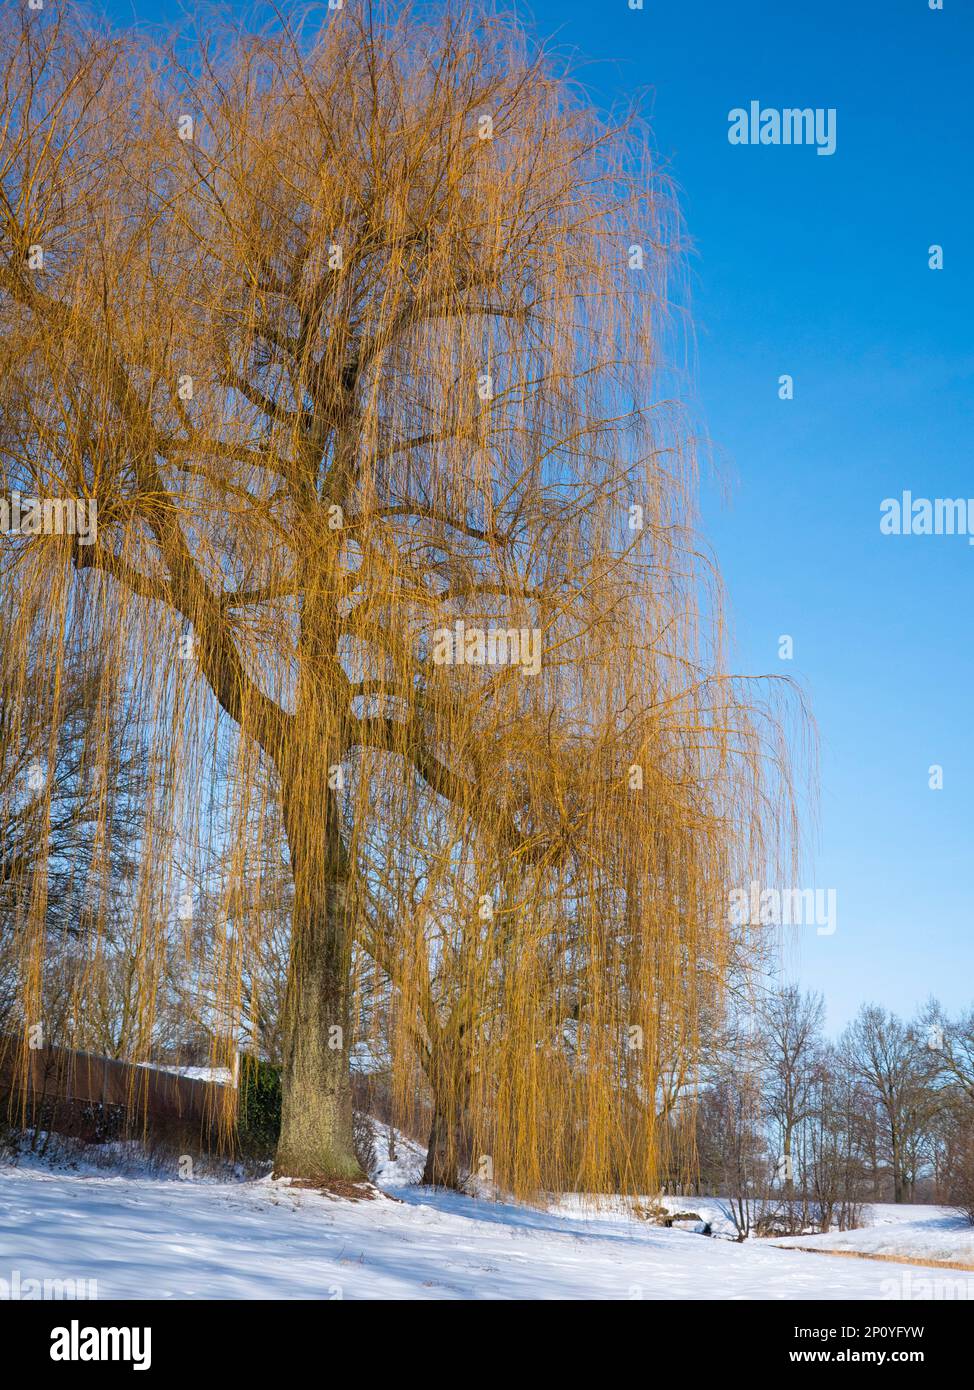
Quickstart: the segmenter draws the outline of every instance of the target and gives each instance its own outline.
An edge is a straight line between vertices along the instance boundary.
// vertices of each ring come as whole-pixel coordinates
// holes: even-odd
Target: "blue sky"
[[[703,526],[723,568],[733,614],[737,665],[743,671],[788,674],[804,683],[822,744],[820,829],[808,882],[837,892],[837,931],[826,937],[802,928],[788,953],[788,967],[804,984],[825,993],[830,1029],[839,1029],[866,999],[909,1013],[933,993],[953,1012],[974,1002],[972,643],[974,548],[959,536],[881,537],[879,502],[908,488],[917,497],[974,497],[970,452],[974,393],[970,72],[974,19],[964,0],[947,0],[938,12],[924,0],[649,0],[636,12],[623,0],[534,0],[533,27],[586,61],[582,79],[601,103],[643,94],[659,150],[677,183],[692,242],[692,298],[697,337],[695,409],[730,487],[706,484]],[[837,146],[829,158],[808,147],[732,146],[727,139],[729,112],[756,99],[765,107],[835,107]],[[150,19],[167,12],[156,0],[110,0],[109,14]],[[786,372],[794,378],[794,400],[778,399],[778,378]],[[928,246],[944,246],[944,270],[928,269]],[[794,638],[794,661],[778,660],[780,635]],[[943,790],[928,788],[930,765],[943,765]]]
[[[886,496],[974,497],[971,445],[974,393],[970,72],[974,17],[960,0],[932,12],[924,0],[817,0],[814,5],[767,0],[647,0],[641,13],[622,0],[537,0],[535,24],[593,62],[585,78],[605,99],[644,90],[658,147],[677,183],[692,242],[692,300],[697,333],[696,408],[732,488],[705,488],[705,531],[721,562],[732,608],[738,665],[743,671],[789,673],[805,685],[822,739],[820,830],[809,883],[837,889],[837,931],[828,938],[804,927],[788,953],[787,968],[826,997],[829,1029],[839,1029],[866,998],[908,1013],[934,993],[953,1011],[974,1002],[972,639],[974,549],[961,536],[881,537],[878,505]],[[835,107],[837,146],[829,158],[808,147],[738,147],[728,143],[728,112],[755,99],[765,107]],[[778,660],[779,635],[794,637],[794,661]],[[928,246],[944,246],[944,270],[928,268]],[[794,400],[778,399],[778,377],[794,377]],[[943,791],[928,788],[930,765],[943,765]]]

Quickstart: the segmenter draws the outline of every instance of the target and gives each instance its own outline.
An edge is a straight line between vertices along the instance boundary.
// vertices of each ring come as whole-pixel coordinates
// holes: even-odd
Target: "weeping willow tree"
[[[726,672],[719,580],[694,543],[694,457],[667,371],[682,342],[670,301],[681,248],[673,200],[638,121],[603,117],[551,54],[534,49],[515,22],[346,6],[253,30],[217,14],[173,37],[103,30],[67,8],[3,15],[0,75],[0,449],[7,497],[37,500],[4,543],[4,572],[16,591],[9,679],[44,667],[56,692],[69,654],[98,654],[94,726],[123,706],[150,746],[135,917],[142,941],[139,1014],[148,1041],[158,1003],[157,949],[186,895],[180,845],[220,859],[225,930],[211,933],[210,998],[219,1018],[239,1017],[242,991],[263,951],[261,914],[240,912],[241,892],[259,893],[265,829],[280,816],[293,888],[284,1013],[284,1104],[277,1172],[311,1179],[356,1179],[348,1060],[357,1005],[353,951],[369,951],[390,982],[394,1065],[404,1094],[422,1061],[442,1125],[433,1175],[453,1181],[459,1152],[489,1155],[494,1177],[511,1189],[652,1187],[660,1170],[659,1088],[677,1053],[689,1086],[699,1017],[719,988],[729,949],[728,888],[788,853],[795,831],[785,744],[775,709]],[[18,946],[24,1020],[36,1018],[47,905],[36,873],[19,904]],[[55,524],[45,501],[97,505],[97,533]],[[77,982],[79,1012],[103,968],[97,944]]]

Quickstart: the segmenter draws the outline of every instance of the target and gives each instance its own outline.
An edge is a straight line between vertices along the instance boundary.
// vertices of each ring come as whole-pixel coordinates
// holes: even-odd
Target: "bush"
[[[761,1238],[777,1238],[802,1234],[806,1226],[805,1214],[801,1202],[783,1199],[776,1203],[770,1203],[759,1213],[754,1222],[753,1229],[755,1236]]]
[[[0,1163],[11,1162],[17,1157],[19,1135],[17,1130],[0,1117]]]
[[[371,1180],[374,1176],[377,1166],[374,1131],[371,1119],[366,1113],[356,1109],[353,1113],[353,1137],[356,1156],[363,1171]]]
[[[632,1206],[632,1215],[637,1219],[646,1221],[652,1224],[663,1226],[670,1220],[670,1211],[665,1205],[654,1198],[635,1200]]]
[[[243,1054],[240,1062],[237,1126],[238,1142],[242,1153],[248,1156],[272,1156],[280,1135],[282,1098],[281,1068],[250,1055]]]

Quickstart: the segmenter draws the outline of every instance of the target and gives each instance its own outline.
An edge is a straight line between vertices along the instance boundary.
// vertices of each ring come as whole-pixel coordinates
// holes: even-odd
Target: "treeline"
[[[836,1041],[825,1037],[823,999],[792,986],[772,991],[712,1039],[695,1107],[695,1131],[699,1165],[696,1191],[725,1197],[741,1230],[788,1230],[855,1226],[866,1202],[935,1202],[961,1206],[974,1221],[974,1008],[952,1019],[934,999],[909,1021],[875,1004],[865,1004]]]

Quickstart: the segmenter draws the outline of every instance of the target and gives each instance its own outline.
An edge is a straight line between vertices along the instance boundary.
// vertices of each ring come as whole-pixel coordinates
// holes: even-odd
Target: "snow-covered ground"
[[[609,1211],[574,1197],[543,1210],[409,1187],[421,1155],[416,1146],[400,1140],[396,1162],[384,1158],[379,1176],[389,1196],[355,1203],[270,1180],[230,1182],[166,1179],[93,1168],[55,1169],[29,1159],[0,1169],[0,1296],[29,1280],[96,1280],[98,1298],[285,1298],[802,1299],[851,1300],[974,1296],[974,1274],[969,1292],[937,1292],[932,1278],[942,1271],[781,1248],[781,1244],[755,1240],[742,1245],[636,1221],[621,1206]],[[857,1235],[895,1242],[898,1253],[954,1249],[952,1219],[936,1208],[911,1208],[908,1219]]]
[[[974,1282],[974,1227],[961,1215],[949,1208],[926,1205],[895,1205],[875,1204],[864,1209],[864,1228],[846,1232],[835,1231],[822,1235],[783,1238],[775,1242],[782,1247],[801,1246],[808,1249],[852,1252],[858,1254],[880,1255],[968,1265]]]

